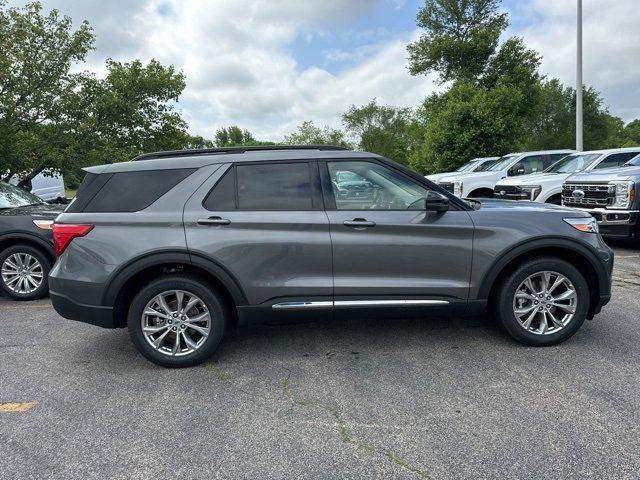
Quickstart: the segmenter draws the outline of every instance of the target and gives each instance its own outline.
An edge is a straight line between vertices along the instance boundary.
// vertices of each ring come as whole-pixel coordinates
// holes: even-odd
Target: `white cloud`
[[[620,0],[605,2],[597,0],[585,0],[583,7],[584,82],[601,92],[612,113],[621,117],[626,121],[640,117],[640,12],[638,0]],[[543,55],[542,71],[551,76],[559,77],[566,84],[575,86],[576,44],[576,0],[531,0],[530,7],[536,19],[535,23],[521,33],[528,44]]]

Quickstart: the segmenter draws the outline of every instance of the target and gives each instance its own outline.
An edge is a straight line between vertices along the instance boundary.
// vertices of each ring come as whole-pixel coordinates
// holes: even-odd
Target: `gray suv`
[[[558,344],[575,333],[586,318],[592,318],[609,301],[613,254],[600,238],[595,220],[589,214],[559,206],[522,202],[461,200],[411,170],[378,155],[329,147],[270,147],[168,152],[145,155],[130,162],[89,168],[74,202],[57,218],[53,228],[58,259],[50,274],[51,300],[61,316],[108,328],[128,327],[132,341],[147,359],[168,367],[192,366],[212,356],[230,325],[319,318],[480,314],[490,309],[509,334],[522,343],[538,346]]]

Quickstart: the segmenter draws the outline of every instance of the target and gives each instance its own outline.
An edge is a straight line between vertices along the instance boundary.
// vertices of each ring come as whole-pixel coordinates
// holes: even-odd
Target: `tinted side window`
[[[625,153],[621,153],[617,154],[612,154],[607,157],[594,168],[596,169],[613,168],[622,165],[628,161],[627,154]]]
[[[310,164],[301,162],[285,163],[242,165],[236,166],[238,201],[238,208],[248,210],[309,210],[313,209]]]
[[[203,205],[207,210],[214,211],[223,211],[236,209],[235,181],[235,168],[230,168],[216,184],[205,200]]]
[[[89,202],[84,209],[85,212],[133,212],[145,209],[196,170],[194,169],[170,169],[166,170],[123,172],[113,174],[109,180]]]

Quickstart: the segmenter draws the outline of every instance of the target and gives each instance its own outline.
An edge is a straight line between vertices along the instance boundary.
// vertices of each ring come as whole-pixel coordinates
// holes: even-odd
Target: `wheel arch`
[[[184,273],[193,275],[213,285],[223,296],[230,307],[243,305],[247,303],[246,297],[238,282],[230,272],[216,262],[202,256],[190,254],[186,251],[163,251],[150,254],[132,260],[113,274],[105,289],[102,304],[106,306],[113,306],[113,312],[115,327],[126,327],[126,316],[132,299],[142,286],[159,276],[174,273]]]
[[[561,238],[554,238],[536,239],[524,242],[501,253],[484,277],[478,292],[478,299],[491,301],[501,280],[517,265],[530,258],[538,256],[552,256],[568,261],[582,273],[589,287],[590,293],[590,301],[588,318],[592,318],[595,313],[595,309],[599,302],[600,296],[608,290],[609,276],[595,255],[589,247],[575,241]]]
[[[51,243],[44,239],[36,235],[27,232],[21,233],[15,232],[17,233],[11,233],[0,235],[0,252],[9,247],[18,244],[25,244],[43,251],[52,264],[55,263],[56,257]]]

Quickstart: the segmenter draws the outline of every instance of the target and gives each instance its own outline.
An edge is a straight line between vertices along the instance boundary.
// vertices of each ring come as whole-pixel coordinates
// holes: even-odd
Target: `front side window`
[[[4,182],[0,182],[0,210],[26,206],[43,204],[44,202],[34,195],[27,191]]]
[[[329,173],[337,210],[400,210],[423,209],[428,190],[424,187],[398,172],[376,163],[364,161],[355,161],[351,162],[327,162]]]
[[[624,164],[637,154],[626,152],[624,153],[612,154],[607,157],[594,168],[598,169],[613,168],[618,167]]]
[[[313,210],[310,164],[305,162],[297,162],[294,163],[254,164],[236,166],[238,207],[244,210]]]
[[[544,163],[545,155],[536,155],[532,156],[526,157],[519,162],[518,163],[515,168],[520,169],[521,168],[517,165],[521,165],[524,170],[524,174],[530,174],[540,172],[544,169]]]

